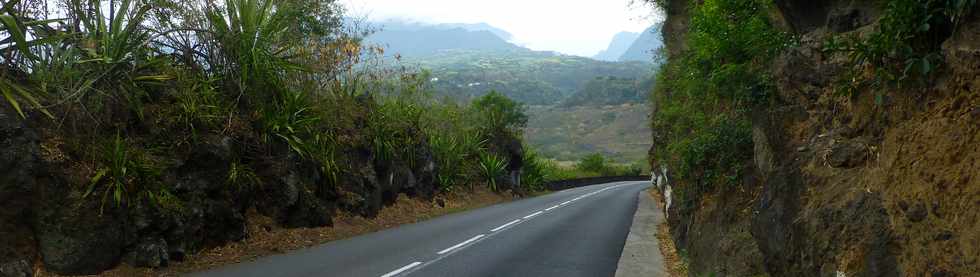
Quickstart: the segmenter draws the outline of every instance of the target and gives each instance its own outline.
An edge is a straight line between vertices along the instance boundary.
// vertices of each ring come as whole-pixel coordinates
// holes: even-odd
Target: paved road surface
[[[192,276],[480,276],[614,276],[620,256],[636,210],[638,193],[649,187],[650,182],[619,182],[566,190],[546,195],[454,214],[285,254],[267,257],[256,261],[193,274]]]

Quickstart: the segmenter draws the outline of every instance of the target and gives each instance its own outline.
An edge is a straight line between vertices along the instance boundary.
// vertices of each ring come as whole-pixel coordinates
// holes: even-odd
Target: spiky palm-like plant
[[[480,166],[481,172],[491,190],[494,191],[498,191],[498,187],[497,180],[506,173],[506,169],[508,162],[503,158],[491,153],[485,153],[480,156]]]

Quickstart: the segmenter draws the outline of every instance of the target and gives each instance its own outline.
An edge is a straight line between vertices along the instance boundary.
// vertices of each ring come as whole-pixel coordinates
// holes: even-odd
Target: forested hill
[[[422,58],[405,58],[403,62],[431,70],[433,83],[438,93],[445,93],[461,99],[467,99],[480,96],[489,91],[494,90],[523,103],[534,105],[552,105],[557,104],[584,88],[591,80],[602,77],[634,79],[641,79],[652,75],[650,64],[639,62],[622,63],[597,61],[589,58],[556,54],[552,52],[522,51],[485,51],[461,49],[441,52],[435,55]]]

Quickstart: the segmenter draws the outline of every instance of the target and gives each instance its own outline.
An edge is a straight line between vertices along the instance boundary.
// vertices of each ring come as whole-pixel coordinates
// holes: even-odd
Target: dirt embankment
[[[881,13],[871,1],[778,1],[774,16],[786,29],[799,35],[801,43],[783,53],[774,64],[774,77],[777,88],[776,104],[753,111],[753,140],[755,147],[753,172],[744,178],[742,188],[715,192],[704,197],[696,207],[679,207],[669,210],[672,237],[690,261],[691,275],[753,276],[766,274],[774,276],[975,276],[980,275],[980,146],[980,59],[980,12],[974,10],[943,44],[941,52],[945,64],[925,88],[892,90],[879,100],[872,92],[847,97],[835,92],[835,84],[847,65],[846,58],[821,51],[824,41],[833,34],[869,32]],[[682,43],[687,16],[682,9],[668,9],[667,45]]]

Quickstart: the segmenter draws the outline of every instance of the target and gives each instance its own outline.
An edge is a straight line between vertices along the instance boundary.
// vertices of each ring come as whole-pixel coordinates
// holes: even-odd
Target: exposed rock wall
[[[942,52],[945,64],[928,87],[889,91],[880,105],[872,92],[845,97],[834,92],[834,83],[847,65],[845,57],[824,54],[821,43],[833,33],[866,32],[881,13],[873,1],[775,1],[778,8],[774,13],[790,31],[799,35],[802,43],[784,52],[773,65],[777,90],[775,103],[752,111],[754,152],[753,171],[742,180],[744,190],[719,191],[692,206],[678,206],[670,209],[670,224],[676,241],[689,255],[693,277],[714,273],[726,276],[746,276],[764,274],[772,276],[963,276],[976,276],[980,270],[980,147],[980,70],[980,12],[974,11],[943,45]],[[668,9],[668,26],[685,26],[687,14]],[[664,30],[669,45],[684,40]]]

